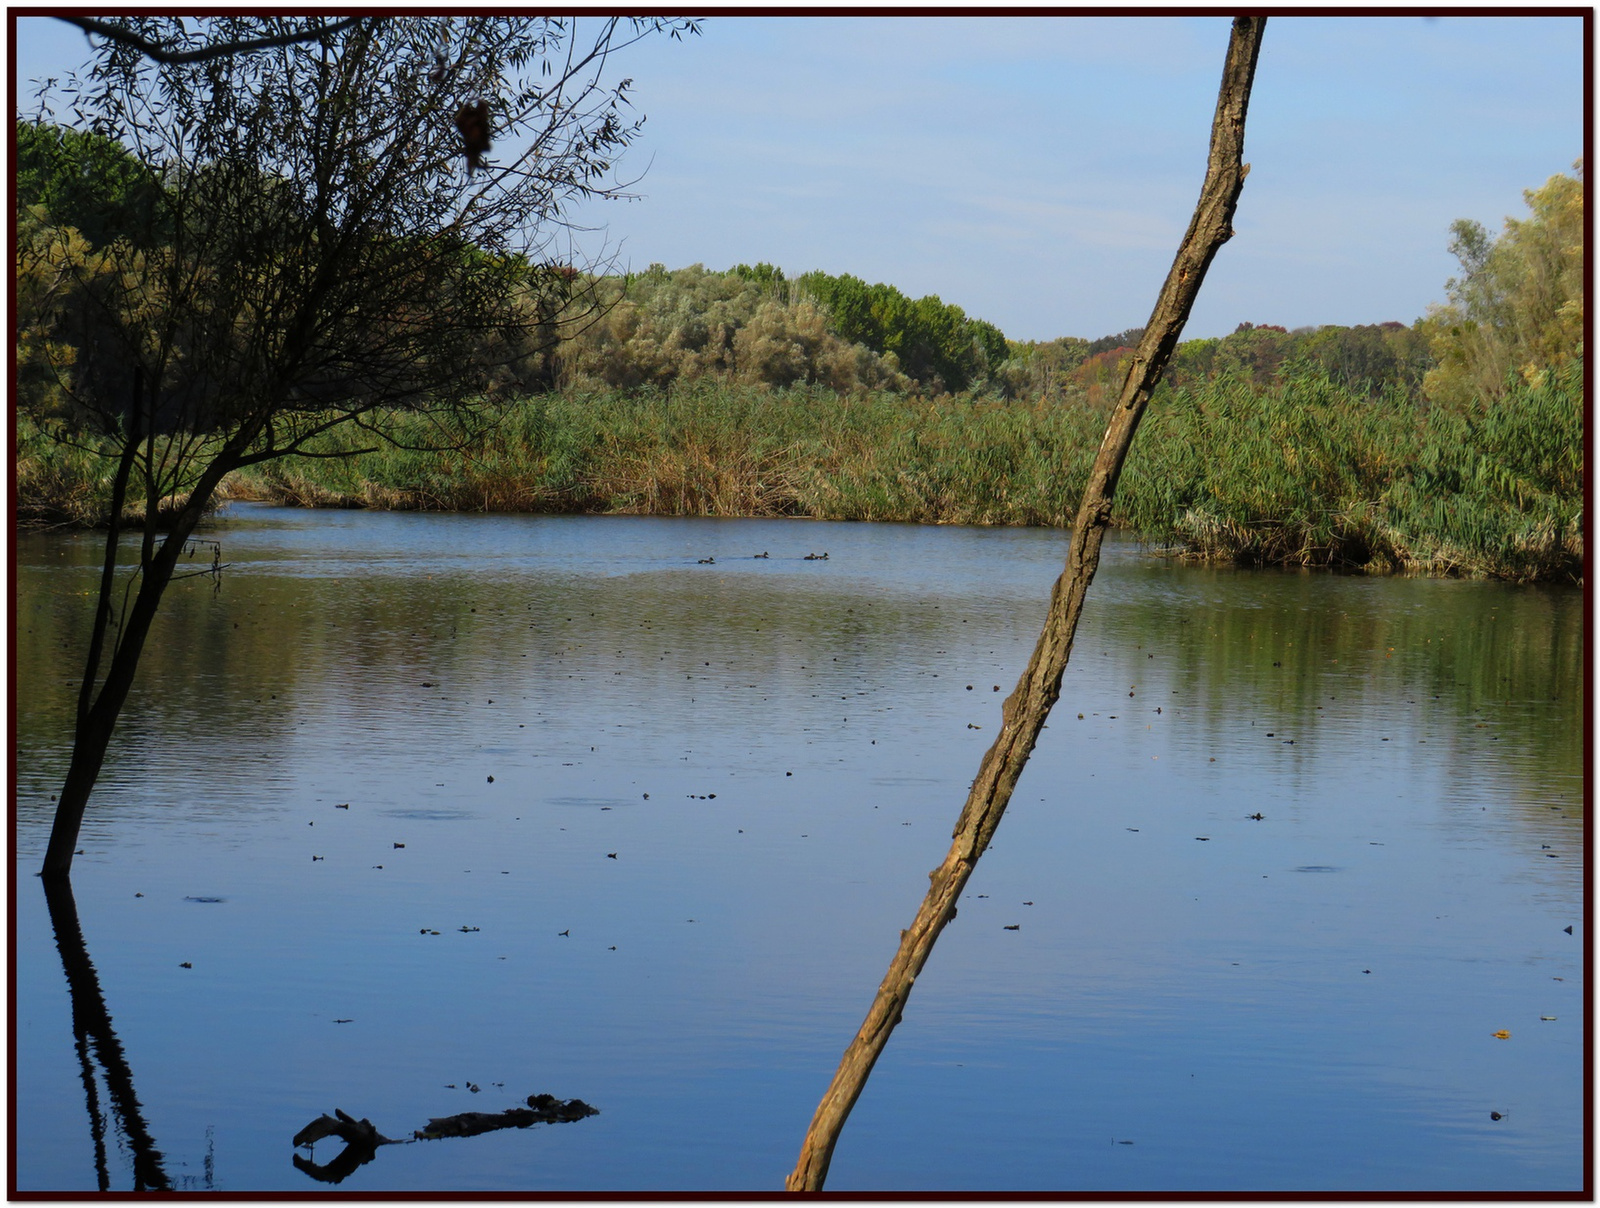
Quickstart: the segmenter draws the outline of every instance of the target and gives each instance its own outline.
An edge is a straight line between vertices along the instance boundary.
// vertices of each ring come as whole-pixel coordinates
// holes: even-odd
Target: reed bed
[[[1246,564],[1310,565],[1437,574],[1485,575],[1521,581],[1582,579],[1583,424],[1581,375],[1574,369],[1538,385],[1517,384],[1498,402],[1434,408],[1399,390],[1374,399],[1350,393],[1315,372],[1294,373],[1267,389],[1242,388],[1222,378],[1193,391],[1177,392],[1153,407],[1124,477],[1119,520],[1132,529],[1175,543],[1189,556]]]
[[[1073,516],[1104,427],[1104,409],[1081,403],[1023,403],[959,396],[930,400],[889,392],[849,395],[811,388],[776,390],[701,382],[677,389],[539,395],[512,404],[485,438],[469,448],[425,453],[393,445],[344,459],[284,458],[229,481],[235,494],[297,505],[469,511],[560,511],[713,516],[784,516],[933,523],[1066,526]],[[1582,378],[1576,371],[1515,387],[1498,403],[1435,408],[1400,390],[1375,398],[1302,368],[1265,387],[1224,376],[1194,388],[1162,391],[1152,405],[1119,486],[1116,524],[1184,556],[1253,565],[1293,565],[1577,582],[1582,577]],[[90,461],[31,447],[19,464],[19,491],[71,502],[97,472]],[[399,416],[394,427],[401,445],[424,442],[427,433]],[[321,454],[355,447],[334,435],[316,449]]]
[[[268,464],[246,481],[260,496],[303,505],[496,510],[575,511],[718,516],[788,516],[939,523],[1064,525],[1071,518],[1104,418],[1083,408],[1035,407],[982,399],[948,398],[932,402],[889,393],[848,396],[812,389],[776,390],[698,385],[670,391],[551,394],[528,399],[510,409],[485,442],[469,449],[427,454],[392,448],[343,460],[291,459]],[[331,441],[317,448],[323,454],[341,447]],[[402,443],[413,437],[400,422]]]
[[[116,460],[107,443],[89,438],[67,444],[53,437],[28,417],[19,415],[14,418],[15,474],[15,526],[24,530],[108,527]],[[148,504],[143,496],[130,493],[122,510],[121,523],[126,528],[143,528]],[[188,495],[178,494],[158,500],[155,527],[160,528],[185,505]],[[226,484],[214,494],[208,509],[214,510],[235,496],[232,484]]]

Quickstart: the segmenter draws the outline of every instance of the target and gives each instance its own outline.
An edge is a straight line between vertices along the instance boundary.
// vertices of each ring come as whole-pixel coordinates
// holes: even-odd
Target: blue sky
[[[814,268],[892,283],[913,297],[932,292],[1020,339],[1105,335],[1145,321],[1198,194],[1228,28],[1226,17],[709,17],[699,38],[641,43],[616,59],[649,121],[623,162],[624,175],[643,173],[639,200],[580,211],[631,267],[772,261],[794,275]],[[1296,325],[1413,320],[1445,296],[1450,222],[1469,216],[1498,231],[1504,217],[1523,215],[1522,192],[1571,167],[1583,148],[1583,30],[1579,17],[1275,17],[1269,21],[1251,105],[1245,155],[1252,165],[1231,241],[1216,258],[1185,335],[1224,335],[1242,321]],[[22,19],[16,47],[20,83],[82,62],[85,37],[59,22]]]

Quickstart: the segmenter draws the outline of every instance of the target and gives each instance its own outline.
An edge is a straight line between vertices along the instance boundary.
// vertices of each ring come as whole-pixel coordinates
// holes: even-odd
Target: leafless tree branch
[[[136,50],[153,61],[165,65],[182,65],[199,63],[230,56],[313,41],[332,35],[365,19],[361,17],[351,17],[310,30],[257,39],[222,42],[191,51],[175,52],[142,37],[125,28],[94,18],[58,15],[57,19],[91,33]]]

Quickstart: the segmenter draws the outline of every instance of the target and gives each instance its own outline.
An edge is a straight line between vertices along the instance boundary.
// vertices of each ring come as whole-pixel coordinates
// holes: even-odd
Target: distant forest
[[[846,393],[883,389],[932,397],[948,394],[1098,404],[1119,384],[1125,361],[1144,332],[1138,327],[1093,339],[1069,336],[1047,341],[1009,341],[998,327],[932,295],[913,300],[892,285],[814,271],[790,279],[781,268],[762,263],[714,271],[698,265],[672,271],[654,264],[644,273],[598,279],[594,285],[606,300],[606,317],[563,341],[550,358],[550,386],[557,388],[661,388],[709,377],[741,385],[820,386]],[[1165,374],[1168,387],[1195,385],[1228,373],[1265,386],[1290,367],[1319,368],[1339,385],[1376,396],[1393,387],[1416,391],[1437,361],[1431,349],[1434,336],[1420,319],[1409,326],[1395,321],[1359,326],[1285,327],[1244,322],[1228,337],[1183,342]]]
[[[591,274],[563,264],[531,266],[526,304],[542,320],[525,337],[518,377],[503,384],[512,394],[567,389],[663,389],[709,379],[731,386],[820,387],[848,394],[882,390],[933,398],[950,395],[1098,404],[1119,385],[1124,362],[1143,333],[1140,327],[1096,337],[1019,342],[935,295],[912,299],[893,285],[815,271],[792,277],[775,265],[760,263],[715,271],[698,265],[672,270],[655,263],[642,273]],[[1518,376],[1528,382],[1582,356],[1582,162],[1575,176],[1559,175],[1524,195],[1533,213],[1494,239],[1477,223],[1462,219],[1450,229],[1464,275],[1445,284],[1450,301],[1407,324],[1393,318],[1365,325],[1286,328],[1269,322],[1241,322],[1229,336],[1180,343],[1163,381],[1167,389],[1195,387],[1222,376],[1263,387],[1305,370],[1320,372],[1339,388],[1376,397],[1394,389],[1457,402],[1497,396]],[[20,387],[27,402],[65,386],[60,370],[78,362],[50,317],[50,302],[73,277],[95,273],[96,253],[150,207],[155,181],[118,143],[63,127],[21,121],[16,123]]]

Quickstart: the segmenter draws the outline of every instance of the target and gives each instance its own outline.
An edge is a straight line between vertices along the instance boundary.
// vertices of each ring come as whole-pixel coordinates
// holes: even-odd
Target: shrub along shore
[[[469,449],[425,453],[392,446],[346,458],[287,458],[225,483],[227,496],[319,507],[816,518],[951,524],[1068,526],[1106,422],[1103,405],[948,396],[932,400],[888,391],[846,395],[823,389],[732,386],[703,380],[680,388],[540,394],[510,405],[488,437]],[[1142,539],[1190,557],[1249,565],[1285,565],[1576,582],[1582,578],[1582,378],[1576,367],[1535,385],[1519,381],[1492,404],[1430,405],[1397,388],[1374,398],[1307,367],[1263,386],[1233,376],[1160,392],[1152,403],[1119,486],[1115,523]],[[91,453],[66,451],[24,426],[19,429],[19,520],[92,524],[103,509],[112,466]],[[348,437],[332,437],[315,452],[335,452]]]

